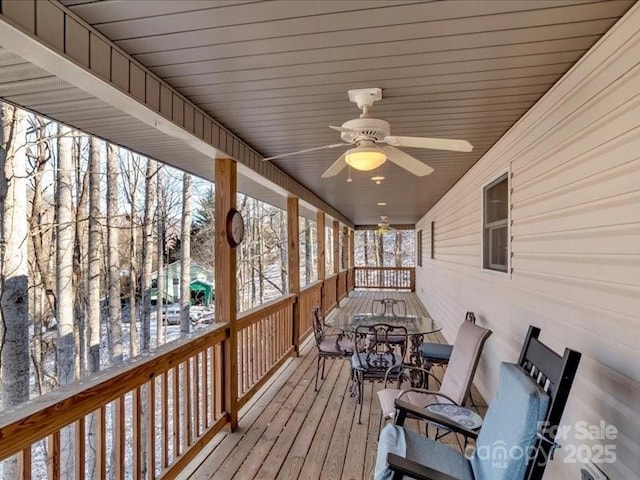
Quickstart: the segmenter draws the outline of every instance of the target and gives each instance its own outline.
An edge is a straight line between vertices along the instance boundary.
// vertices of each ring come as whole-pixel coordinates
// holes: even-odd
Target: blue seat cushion
[[[373,353],[368,355],[365,353],[357,353],[352,355],[351,360],[352,368],[362,371],[367,371],[372,369],[381,370],[385,370],[392,366],[401,365],[403,360],[401,355],[397,354],[389,355],[391,354],[381,354]]]
[[[500,367],[500,374],[497,392],[489,407],[476,443],[476,449],[471,457],[471,463],[476,480],[520,480],[524,478],[527,461],[541,423],[545,420],[550,398],[542,389],[519,365],[503,362]]]
[[[420,353],[423,358],[435,359],[440,360],[449,360],[453,349],[453,345],[448,344],[432,343],[428,342],[420,345],[419,350]]]
[[[441,472],[460,480],[473,480],[473,473],[468,459],[461,453],[441,443],[428,438],[421,434],[393,424],[387,424],[380,433],[375,468],[374,480],[388,480],[392,478],[393,472],[388,468],[387,457],[389,453],[393,453]]]

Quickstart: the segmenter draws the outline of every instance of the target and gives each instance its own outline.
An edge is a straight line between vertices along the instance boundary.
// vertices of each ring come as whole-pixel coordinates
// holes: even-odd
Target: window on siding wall
[[[509,189],[508,174],[506,173],[484,188],[483,203],[483,268],[503,272],[508,272],[509,240],[509,227],[508,223],[509,203]]]
[[[431,259],[435,259],[435,223],[433,220],[430,225],[430,257]]]

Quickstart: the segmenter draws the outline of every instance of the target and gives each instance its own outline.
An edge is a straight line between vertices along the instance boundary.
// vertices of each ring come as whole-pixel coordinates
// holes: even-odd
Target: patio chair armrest
[[[459,433],[468,438],[477,439],[478,432],[471,430],[448,418],[423,408],[417,408],[410,403],[397,399],[395,401],[395,407],[397,410],[396,425],[403,425],[408,414],[412,416],[417,417],[426,421],[429,423],[434,423],[456,433]]]
[[[421,480],[461,480],[447,474],[392,453],[388,453],[387,460],[390,469],[395,473],[401,473],[402,475]]]
[[[426,389],[416,388],[408,388],[402,390],[400,394],[398,395],[397,399],[400,399],[404,395],[410,392],[422,393],[425,394],[443,398],[449,401],[454,405],[459,406],[457,402],[449,396],[438,391]]]
[[[390,367],[387,371],[385,375],[385,389],[387,384],[389,374],[394,370],[399,370],[398,374],[406,370],[417,371],[421,372],[422,374],[432,378],[435,380],[437,386],[440,387],[441,383],[439,379],[432,373],[428,370],[417,366],[404,364],[398,366],[398,365]]]

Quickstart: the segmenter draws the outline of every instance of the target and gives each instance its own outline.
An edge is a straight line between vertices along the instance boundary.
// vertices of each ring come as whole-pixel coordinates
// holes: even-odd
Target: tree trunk
[[[24,119],[24,113],[6,104],[2,109],[2,118],[0,160],[0,197],[2,217],[0,225],[0,237],[4,248],[0,262],[0,314],[2,321],[2,394],[4,411],[9,410],[29,399],[29,338],[28,259],[27,244],[28,246],[26,175],[26,139]],[[4,473],[10,479],[16,466],[14,462],[6,462]]]
[[[32,357],[39,394],[44,393],[44,357],[47,348],[43,349],[43,338],[42,333],[53,315],[53,305],[50,301],[55,286],[51,274],[50,262],[51,248],[53,241],[49,227],[45,227],[43,223],[52,223],[51,220],[45,220],[43,196],[43,175],[48,162],[46,128],[46,124],[43,119],[35,117],[31,125],[36,133],[37,153],[35,160],[33,179],[33,195],[32,206],[29,221],[29,227],[35,264],[33,268],[34,314],[34,337]]]
[[[137,300],[137,287],[138,283],[137,268],[137,190],[138,186],[137,177],[137,173],[132,172],[133,180],[130,185],[131,190],[130,197],[131,202],[130,221],[130,265],[130,306],[129,310],[130,314],[130,353],[131,357],[136,357],[139,351],[138,346],[137,316],[137,310],[136,306]],[[130,160],[130,170],[137,168]],[[131,160],[132,155],[129,151],[129,159]]]
[[[86,321],[88,314],[88,251],[89,236],[88,227],[88,216],[89,184],[90,170],[87,165],[83,176],[81,161],[81,138],[77,136],[77,132],[73,132],[72,151],[73,164],[76,175],[76,184],[78,195],[77,208],[75,214],[75,222],[76,226],[75,233],[73,284],[73,290],[75,298],[75,333],[74,337],[75,345],[75,350],[77,358],[75,362],[75,377],[79,378],[86,369],[87,365],[86,346],[87,341],[86,334]]]
[[[164,326],[162,318],[163,310],[163,299],[165,287],[164,268],[165,229],[165,211],[162,178],[162,168],[160,165],[157,171],[157,272],[156,279],[157,303],[156,307],[157,339],[157,345],[161,345],[165,343],[165,335]]]
[[[191,215],[191,174],[183,173],[183,208],[181,238],[181,289],[180,302],[181,306],[180,325],[180,331],[182,335],[190,332],[190,287],[191,277],[190,272],[191,268],[190,251]]]
[[[395,267],[402,267],[402,258],[403,254],[402,243],[403,236],[401,231],[395,231],[395,256],[394,254],[395,261]]]
[[[101,141],[95,137],[91,137],[89,170],[90,174],[89,193],[89,224],[88,263],[88,326],[89,330],[88,369],[89,373],[97,373],[100,369],[100,318],[101,314],[100,303],[100,287],[102,250],[101,239],[100,212],[100,157]]]
[[[56,215],[57,230],[56,295],[56,316],[58,324],[57,356],[58,364],[58,380],[61,385],[71,384],[74,380],[75,370],[74,309],[73,279],[74,244],[75,228],[72,208],[72,148],[73,138],[71,130],[64,126],[58,126],[58,163],[56,184],[57,190]],[[73,435],[69,428],[62,431],[61,444],[62,448],[61,463],[64,473],[62,478],[70,478],[73,471]]]
[[[107,144],[107,230],[108,284],[110,349],[112,363],[116,365],[122,363],[123,357],[121,306],[120,265],[120,256],[118,210],[119,196],[118,177],[119,179],[117,147],[111,144]]]
[[[153,253],[153,223],[156,183],[157,163],[149,158],[147,162],[145,184],[145,193],[142,253],[142,272],[141,279],[142,313],[141,317],[142,325],[141,348],[142,352],[148,352],[150,348],[151,302],[151,295],[150,297]]]

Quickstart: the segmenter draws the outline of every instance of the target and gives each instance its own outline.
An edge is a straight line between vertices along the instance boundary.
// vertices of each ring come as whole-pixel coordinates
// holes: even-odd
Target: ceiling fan
[[[262,160],[267,161],[289,156],[318,150],[342,147],[352,147],[344,153],[322,174],[322,178],[327,178],[335,176],[347,165],[355,169],[363,171],[372,170],[381,166],[387,159],[417,176],[424,176],[433,172],[433,168],[395,147],[423,148],[464,152],[470,152],[474,148],[468,141],[461,140],[420,137],[392,136],[390,132],[390,124],[384,120],[372,117],[369,113],[373,104],[382,99],[382,89],[378,88],[348,90],[348,95],[351,102],[355,103],[363,111],[359,118],[347,121],[340,127],[330,125],[330,128],[340,132],[343,143],[330,144],[266,158]]]
[[[391,227],[388,220],[388,216],[380,216],[380,221],[378,224],[378,231],[382,236],[390,231],[394,230],[396,230]]]

